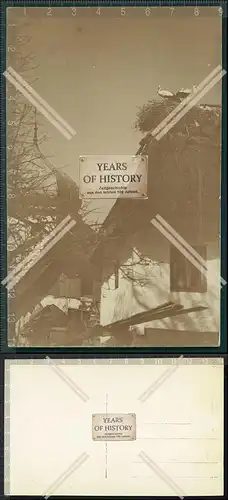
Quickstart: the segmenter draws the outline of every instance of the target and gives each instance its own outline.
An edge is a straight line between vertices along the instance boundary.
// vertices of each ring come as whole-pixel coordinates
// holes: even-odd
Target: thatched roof
[[[138,154],[148,155],[148,200],[126,199],[118,199],[112,208],[104,222],[100,237],[101,244],[97,248],[94,254],[95,261],[99,260],[101,254],[104,241],[114,234],[124,241],[127,235],[147,224],[157,213],[168,219],[170,224],[174,223],[175,229],[180,231],[184,238],[186,231],[191,231],[194,235],[198,229],[200,218],[202,225],[202,237],[205,241],[217,239],[219,232],[220,205],[219,198],[220,193],[221,149],[221,106],[202,105],[193,107],[171,130],[158,141],[150,134],[160,122],[176,107],[176,103],[169,103],[162,101],[154,101],[144,106],[139,112],[137,117],[136,128],[145,134],[140,143]]]
[[[24,315],[28,311],[32,309],[44,296],[48,295],[51,288],[61,274],[62,273],[72,276],[72,272],[76,277],[77,273],[82,279],[88,275],[93,275],[93,268],[89,260],[89,255],[95,236],[91,228],[82,222],[77,224],[58,241],[48,252],[29,269],[14,287],[16,296],[15,301],[15,306],[17,317]]]
[[[76,223],[48,252],[33,265],[23,266],[22,276],[14,288],[16,297],[15,300],[15,307],[18,318],[34,307],[49,291],[60,275],[63,271],[67,275],[78,275],[81,277],[94,273],[92,267],[89,261],[91,250],[93,247],[96,236],[94,232],[89,225],[84,222],[80,214],[81,202],[79,198],[79,190],[77,184],[66,174],[56,169],[54,165],[50,164],[50,168],[56,182],[56,187],[55,192],[50,195],[44,192],[35,192],[25,195],[21,194],[10,200],[8,211],[8,216],[20,220],[20,216],[34,216],[34,220],[40,215],[42,219],[37,221],[42,227],[41,229],[45,229],[52,214],[59,214],[54,224],[55,228],[66,216],[70,216]],[[26,240],[20,246],[13,249],[9,254],[9,259],[16,258],[18,253],[28,261],[37,257],[41,251],[41,246],[44,236],[40,229],[36,228],[36,232],[33,237]]]

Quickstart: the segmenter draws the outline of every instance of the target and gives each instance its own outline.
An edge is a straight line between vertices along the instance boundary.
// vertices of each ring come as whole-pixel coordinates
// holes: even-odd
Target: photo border
[[[2,124],[1,139],[1,158],[2,162],[1,177],[1,281],[5,278],[7,271],[7,242],[6,235],[7,231],[6,218],[7,214],[6,199],[6,80],[3,74],[6,69],[6,8],[11,7],[116,7],[178,7],[220,7],[224,8],[225,13],[222,19],[222,66],[227,72],[227,5],[225,1],[210,0],[206,1],[202,0],[194,1],[189,0],[171,1],[126,1],[84,1],[64,2],[60,0],[48,0],[31,1],[9,0],[2,3],[1,10],[2,17],[1,26],[1,120]],[[220,345],[216,347],[187,347],[182,346],[178,347],[89,347],[8,347],[7,332],[8,323],[7,316],[8,312],[7,303],[7,289],[1,284],[0,302],[1,320],[1,328],[0,347],[1,353],[32,354],[36,353],[53,355],[64,354],[92,356],[100,355],[105,356],[143,356],[161,354],[165,355],[169,354],[200,355],[210,354],[214,355],[225,354],[227,350],[227,338],[226,334],[227,316],[226,306],[227,292],[227,287],[223,286],[221,290],[220,307]],[[226,140],[227,118],[227,73],[222,80],[222,135],[221,158],[221,276],[226,280],[227,272],[226,256],[227,250],[227,173],[226,169],[227,163],[227,147]]]

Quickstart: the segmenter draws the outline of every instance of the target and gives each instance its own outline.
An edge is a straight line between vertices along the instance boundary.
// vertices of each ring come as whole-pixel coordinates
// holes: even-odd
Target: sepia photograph
[[[225,73],[222,66],[222,9],[217,6],[186,7],[7,7],[6,107],[7,133],[6,187],[7,193],[7,275],[3,281],[8,297],[8,347],[15,347],[180,347],[219,347],[221,338],[220,326],[221,288],[227,284],[221,274],[221,202],[222,84]]]

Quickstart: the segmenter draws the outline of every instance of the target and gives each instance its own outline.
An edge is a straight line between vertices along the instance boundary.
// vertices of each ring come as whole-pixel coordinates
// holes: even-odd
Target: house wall
[[[64,297],[80,299],[81,295],[81,279],[78,277],[71,279],[73,278],[68,278],[63,275],[58,278],[58,279],[53,285],[49,291],[48,294],[57,297]]]
[[[101,324],[105,325],[160,305],[169,301],[173,301],[182,305],[187,308],[197,305],[206,306],[207,310],[141,324],[137,327],[139,334],[143,334],[145,326],[150,328],[195,331],[218,331],[219,327],[220,306],[219,299],[219,270],[220,266],[219,253],[219,240],[215,243],[207,242],[207,263],[209,284],[206,293],[170,292],[170,243],[151,223],[149,226],[132,237],[121,251],[115,252],[115,256],[119,261],[120,266],[119,275],[119,287],[115,290],[115,279],[113,271],[113,264],[110,259],[103,270],[103,284],[101,290]],[[195,234],[188,242],[193,246],[201,243]],[[146,262],[140,261],[135,252],[142,254]],[[125,278],[131,269],[130,279]]]

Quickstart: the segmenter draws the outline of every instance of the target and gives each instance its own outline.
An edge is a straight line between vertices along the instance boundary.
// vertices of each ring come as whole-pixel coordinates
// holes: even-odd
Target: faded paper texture
[[[7,9],[7,68],[5,72],[7,91],[7,162],[8,274],[3,283],[8,289],[8,343],[11,347],[36,346],[134,347],[183,346],[218,347],[220,343],[220,292],[227,283],[220,276],[221,114],[222,104],[221,87],[224,74],[222,67],[222,26],[223,12],[221,7],[178,7],[129,7],[99,8],[15,7]],[[139,166],[144,157],[148,157],[148,175],[146,184],[144,172],[138,199],[131,184],[125,197],[119,191],[118,181],[109,184],[114,190],[103,190],[101,198],[92,187],[81,196],[80,159],[99,158],[106,167],[117,158],[122,165],[125,155],[138,158]],[[101,175],[117,175],[118,171],[102,170]],[[88,178],[97,175],[88,168]]]
[[[8,386],[5,427],[8,439],[8,447],[5,458],[5,492],[10,495],[43,495],[47,498],[52,495],[101,495],[192,496],[223,495],[223,360],[210,358],[205,365],[203,360],[179,358],[166,364],[166,360],[157,360],[156,364],[142,364],[144,360],[135,360],[134,364],[126,364],[120,360],[97,360],[99,364],[89,363],[83,364],[83,360],[32,360],[32,364],[26,360],[6,360],[6,381]],[[97,442],[92,440],[91,425],[92,415],[97,413],[111,414],[136,413],[136,441]]]

